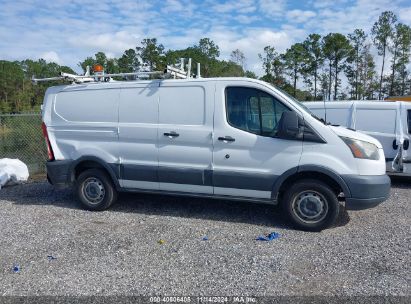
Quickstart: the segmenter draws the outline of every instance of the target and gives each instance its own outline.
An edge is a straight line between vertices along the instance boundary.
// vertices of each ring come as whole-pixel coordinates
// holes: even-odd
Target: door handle
[[[218,137],[218,140],[221,141],[234,142],[235,140],[236,139],[230,136],[226,136],[224,137]]]
[[[403,143],[403,148],[404,150],[408,150],[410,143],[408,139],[405,139]]]
[[[394,150],[397,150],[398,149],[398,145],[396,139],[394,139],[393,142],[392,146]]]
[[[166,136],[170,138],[178,137],[180,135],[174,131],[170,131],[172,132],[168,132],[164,133],[164,136]]]

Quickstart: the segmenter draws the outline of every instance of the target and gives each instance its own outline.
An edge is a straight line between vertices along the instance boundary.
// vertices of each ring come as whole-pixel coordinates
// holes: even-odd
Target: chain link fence
[[[27,165],[31,176],[38,176],[45,175],[46,172],[45,163],[47,159],[47,151],[41,128],[41,114],[37,113],[32,114],[0,114],[0,158],[14,158],[19,159]]]

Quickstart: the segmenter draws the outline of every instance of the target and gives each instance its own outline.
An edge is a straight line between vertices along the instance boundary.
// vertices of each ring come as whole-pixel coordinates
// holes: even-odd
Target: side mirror
[[[279,138],[288,139],[296,139],[301,137],[301,132],[299,126],[299,119],[296,113],[292,111],[287,111],[283,112],[278,124],[278,128],[277,135]]]

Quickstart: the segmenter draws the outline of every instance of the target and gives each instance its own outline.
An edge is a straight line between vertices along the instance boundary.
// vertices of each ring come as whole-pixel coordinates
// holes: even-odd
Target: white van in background
[[[373,207],[386,200],[389,195],[390,179],[385,173],[385,156],[380,142],[374,138],[345,128],[326,125],[312,115],[299,103],[265,82],[244,78],[201,78],[197,79],[93,82],[52,87],[47,90],[42,109],[43,129],[49,152],[47,167],[49,181],[56,186],[74,186],[80,201],[86,209],[105,210],[116,200],[117,191],[145,192],[258,202],[276,205],[281,204],[291,222],[300,229],[320,230],[333,224],[338,216],[339,208],[338,198],[343,198],[347,209],[361,209]]]
[[[332,124],[344,126],[367,134],[379,140],[383,147],[386,159],[386,165],[387,171],[391,174],[411,176],[411,158],[410,147],[411,125],[411,102],[365,101],[331,101],[329,102],[306,102],[304,103],[314,114]]]

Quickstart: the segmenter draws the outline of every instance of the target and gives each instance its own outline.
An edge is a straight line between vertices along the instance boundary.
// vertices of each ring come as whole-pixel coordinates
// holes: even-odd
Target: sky
[[[261,63],[258,56],[266,45],[274,46],[278,52],[283,52],[293,43],[303,41],[309,33],[326,34],[330,32],[350,33],[356,28],[362,28],[368,33],[382,11],[391,10],[396,14],[400,22],[411,25],[411,0],[308,0],[304,1],[278,0],[229,0],[225,1],[211,0],[196,1],[182,0],[92,0],[0,0],[0,60],[44,59],[68,66],[79,72],[78,62],[100,51],[104,52],[110,57],[119,57],[127,49],[136,47],[143,38],[154,37],[168,49],[181,49],[196,44],[200,38],[209,37],[220,47],[220,59],[229,59],[232,51],[238,48],[246,55],[246,68],[262,76]]]

